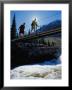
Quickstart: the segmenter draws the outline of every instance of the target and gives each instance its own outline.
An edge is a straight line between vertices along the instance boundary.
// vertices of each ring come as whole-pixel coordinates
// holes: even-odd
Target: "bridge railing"
[[[48,35],[60,32],[61,34],[61,28],[56,28],[58,29],[55,29],[43,32],[36,32],[29,35],[25,35],[24,37],[11,40],[12,42],[18,40],[25,39],[29,39],[35,37],[36,38],[40,36],[41,37],[45,35],[45,36]]]

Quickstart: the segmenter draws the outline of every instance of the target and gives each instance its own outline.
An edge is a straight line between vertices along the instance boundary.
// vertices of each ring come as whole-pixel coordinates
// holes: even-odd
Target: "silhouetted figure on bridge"
[[[36,19],[36,18],[32,21],[31,26],[31,31],[34,30],[34,33],[37,29],[38,25]]]
[[[20,24],[19,31],[19,36],[22,37],[24,36],[25,27],[25,23],[24,22],[21,26]]]

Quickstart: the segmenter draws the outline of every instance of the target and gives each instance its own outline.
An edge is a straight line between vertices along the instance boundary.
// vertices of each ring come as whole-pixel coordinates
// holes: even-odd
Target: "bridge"
[[[38,43],[34,44],[32,40],[34,40],[42,37],[55,35],[56,34],[61,34],[61,28],[56,28],[58,29],[55,29],[43,32],[37,32],[39,33],[36,32],[32,34],[25,36],[22,38],[15,39],[11,41],[11,68],[13,68],[17,66],[29,64],[33,64],[36,63],[34,64],[44,62],[46,60],[51,60],[55,58],[55,59],[59,57],[61,53],[61,46],[57,46],[55,45],[51,46],[43,44]],[[32,43],[29,43],[28,44],[29,39]],[[26,41],[27,43],[25,43]]]
[[[56,28],[58,29],[55,29],[43,32],[36,32],[32,34],[28,35],[25,35],[23,38],[13,39],[12,42],[19,41],[24,41],[31,40],[35,40],[35,39],[47,36],[51,36],[56,34],[60,34],[61,36],[61,28]]]

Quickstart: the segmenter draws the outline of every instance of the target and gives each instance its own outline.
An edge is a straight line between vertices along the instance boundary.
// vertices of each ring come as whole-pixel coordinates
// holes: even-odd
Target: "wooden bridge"
[[[61,53],[61,49],[60,46],[49,46],[45,45],[38,43],[40,44],[36,43],[37,44],[33,43],[33,41],[34,40],[42,37],[55,35],[58,34],[62,35],[61,34],[61,28],[56,28],[58,29],[55,29],[43,32],[37,32],[39,33],[36,32],[32,34],[28,35],[27,35],[22,38],[15,39],[11,41],[11,68],[15,68],[17,66],[23,65],[34,64],[44,62],[46,60],[50,60],[55,59],[59,57]],[[29,43],[28,41],[32,42],[32,43]],[[26,42],[28,43],[25,43]]]
[[[23,41],[32,40],[42,37],[55,35],[56,34],[60,34],[61,36],[61,28],[56,28],[58,29],[55,29],[43,32],[36,32],[32,34],[28,35],[25,35],[23,38],[13,39],[12,42],[18,41],[22,41],[23,39]]]

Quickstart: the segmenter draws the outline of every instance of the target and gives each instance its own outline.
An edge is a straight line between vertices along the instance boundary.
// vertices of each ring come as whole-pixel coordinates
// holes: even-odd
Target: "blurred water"
[[[41,63],[30,65],[25,65],[17,67],[11,70],[10,75],[11,79],[61,79],[61,73],[62,75],[61,68],[61,55],[58,59],[54,59],[50,61],[45,60],[43,63]]]
[[[48,61],[46,60],[42,63],[38,63],[41,65],[54,65],[61,64],[61,60],[58,58],[59,59],[55,59]]]
[[[59,56],[58,58],[55,59],[55,58],[51,60],[44,60],[44,62],[41,63],[39,63],[40,65],[57,65],[57,64],[61,64],[61,55],[60,55],[61,53],[59,50],[58,53],[56,54],[56,56]],[[60,56],[59,55],[60,55]]]
[[[50,60],[44,60],[44,62],[35,64],[31,64],[34,65],[56,65],[61,64],[61,55],[59,58]]]

